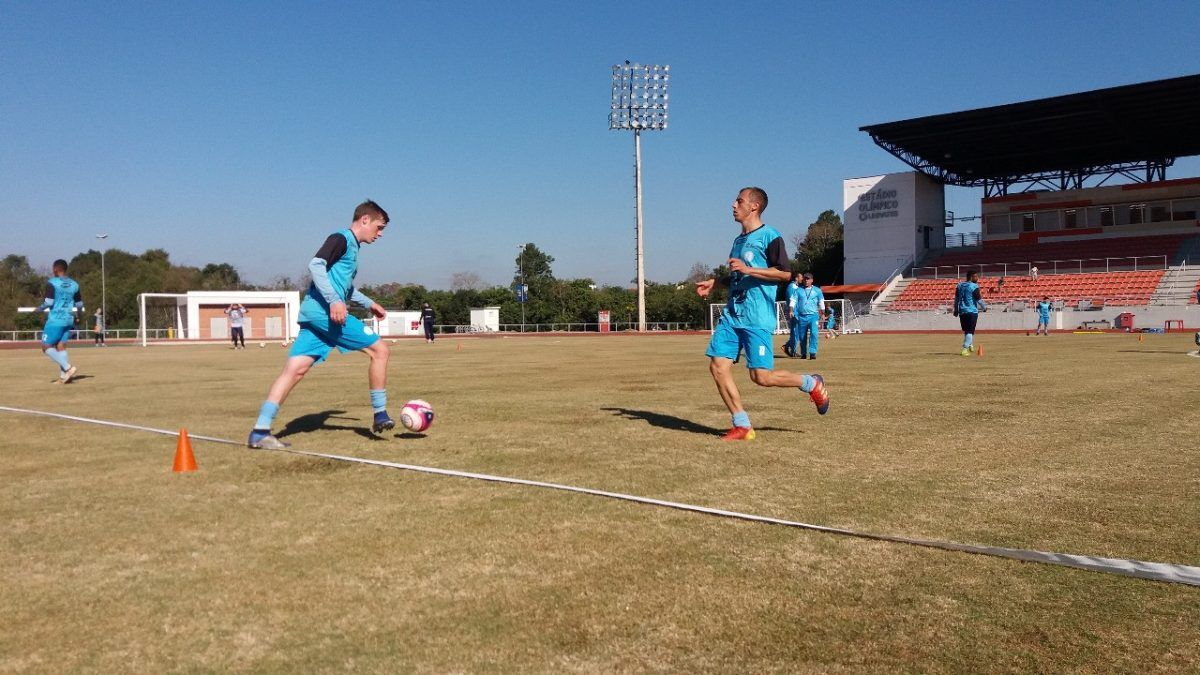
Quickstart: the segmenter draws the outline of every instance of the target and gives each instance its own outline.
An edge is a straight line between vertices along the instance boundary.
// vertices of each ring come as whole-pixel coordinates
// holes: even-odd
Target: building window
[[[1112,207],[1106,206],[1102,206],[1098,208],[1099,224],[1103,227],[1111,226],[1114,224],[1113,211]]]
[[[1164,202],[1162,203],[1156,203],[1149,206],[1150,213],[1149,218],[1149,222],[1165,222],[1171,220],[1170,209],[1169,203]]]
[[[1145,214],[1144,215],[1145,204],[1133,204],[1128,207],[1128,222],[1131,224],[1139,224],[1145,222],[1144,218]]]
[[[1177,221],[1182,220],[1194,220],[1200,217],[1200,199],[1188,199],[1186,200],[1177,200],[1172,203],[1172,218]]]
[[[1022,232],[1033,232],[1035,228],[1035,221],[1034,214],[1030,213],[1022,214]]]
[[[1070,209],[1063,212],[1063,227],[1066,229],[1073,229],[1077,227],[1077,213],[1075,209]]]

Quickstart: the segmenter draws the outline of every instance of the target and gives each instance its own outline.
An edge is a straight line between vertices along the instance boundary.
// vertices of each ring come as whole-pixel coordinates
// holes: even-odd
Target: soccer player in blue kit
[[[963,346],[960,355],[969,357],[976,349],[973,340],[978,318],[978,313],[986,310],[986,305],[981,296],[981,291],[978,282],[978,271],[972,270],[967,272],[965,281],[959,283],[956,288],[953,314],[960,319],[960,326],[964,334]]]
[[[798,328],[792,348],[793,355],[799,345],[800,358],[816,360],[818,348],[820,316],[826,310],[822,289],[813,285],[813,276],[811,272],[804,272],[801,284],[796,290],[792,299],[792,309]]]
[[[45,290],[43,303],[38,307],[38,311],[49,311],[43,330],[42,345],[44,353],[59,366],[60,374],[54,384],[64,384],[70,382],[77,372],[77,368],[70,364],[67,356],[66,345],[75,323],[73,312],[82,311],[83,307],[79,284],[67,276],[68,264],[64,259],[57,259],[52,266],[52,277],[48,280]]]
[[[1038,319],[1038,324],[1035,332],[1035,336],[1040,332],[1048,337],[1048,328],[1050,316],[1051,306],[1048,296],[1044,296],[1041,302],[1037,303]]]
[[[299,312],[300,332],[291,347],[285,367],[271,387],[246,444],[255,449],[283,449],[289,445],[274,437],[270,430],[275,416],[288,395],[314,364],[323,361],[334,347],[342,352],[363,351],[370,357],[368,373],[370,401],[374,411],[372,430],[377,434],[395,427],[386,410],[386,371],[389,355],[388,347],[371,328],[347,312],[347,300],[366,307],[376,318],[385,318],[386,310],[353,287],[360,245],[378,240],[389,220],[388,214],[375,202],[368,200],[356,207],[351,226],[330,235],[308,265],[312,280]]]
[[[741,225],[742,233],[733,242],[728,262],[730,268],[729,297],[706,351],[710,359],[710,370],[720,395],[732,416],[732,428],[723,436],[723,440],[753,440],[755,434],[732,375],[732,365],[740,350],[744,350],[751,379],[756,384],[766,387],[796,387],[808,394],[820,415],[828,412],[829,398],[822,377],[774,370],[773,335],[776,324],[775,298],[778,284],[789,281],[788,260],[783,239],[778,231],[762,222],[761,215],[769,202],[765,191],[757,187],[747,187],[740,191],[732,206],[734,220]],[[716,282],[715,278],[697,282],[697,293],[707,298]]]

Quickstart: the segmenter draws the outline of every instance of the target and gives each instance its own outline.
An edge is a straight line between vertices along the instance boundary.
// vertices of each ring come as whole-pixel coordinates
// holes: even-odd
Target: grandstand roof
[[[1094,175],[1100,169],[1120,171],[1131,168],[1157,168],[1160,172],[1176,158],[1200,154],[1200,75],[1193,75],[971,110],[861,127],[873,140],[903,161],[945,183],[970,186],[1035,181],[1055,174]]]

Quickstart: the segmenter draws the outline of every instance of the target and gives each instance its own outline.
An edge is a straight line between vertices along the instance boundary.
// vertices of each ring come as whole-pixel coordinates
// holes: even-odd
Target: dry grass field
[[[194,441],[200,471],[173,475],[174,438],[0,411],[0,672],[197,672],[1195,672],[1200,659],[1200,588],[753,523],[536,488],[503,485]],[[343,354],[316,368],[283,407],[275,431],[300,449],[569,484],[869,532],[1200,566],[1200,359],[1186,357],[1191,336],[1055,335],[1048,338],[983,334],[984,358],[960,358],[957,335],[855,335],[824,344],[818,365],[832,392],[832,411],[822,418],[796,390],[760,389],[736,374],[760,437],[737,445],[717,440],[728,423],[702,357],[707,336],[526,337],[402,342],[393,346],[389,386],[393,414],[409,398],[429,399],[439,415],[429,434],[370,437],[365,356]],[[83,378],[66,386],[50,385],[55,366],[35,350],[0,350],[0,404],[243,440],[285,351],[274,345],[235,352],[219,346],[72,348]],[[779,359],[780,367],[801,370],[809,361]]]

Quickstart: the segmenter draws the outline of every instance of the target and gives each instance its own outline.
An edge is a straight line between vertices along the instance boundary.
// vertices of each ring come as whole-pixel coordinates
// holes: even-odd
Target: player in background
[[[38,311],[49,311],[43,330],[42,343],[44,354],[58,365],[60,373],[54,384],[66,384],[77,374],[77,368],[69,363],[66,348],[66,344],[74,327],[75,321],[74,312],[82,312],[84,307],[81,297],[79,284],[67,276],[68,264],[64,259],[57,259],[52,266],[52,276],[46,284],[43,303],[38,307]]]
[[[329,236],[309,264],[312,281],[302,302],[299,314],[300,332],[291,347],[285,367],[271,387],[248,439],[248,447],[263,449],[281,449],[289,446],[273,436],[270,429],[276,414],[288,395],[314,364],[323,361],[334,347],[342,352],[363,351],[370,357],[368,376],[370,400],[374,413],[372,429],[377,434],[395,427],[386,410],[386,371],[389,355],[388,347],[371,328],[347,312],[347,302],[351,301],[368,308],[376,318],[385,318],[386,310],[353,287],[361,245],[373,243],[380,237],[389,220],[387,213],[375,202],[368,200],[356,207],[351,226]]]
[[[831,340],[836,338],[836,334],[837,320],[835,310],[831,307],[827,306],[825,310],[825,329],[827,334],[826,337]]]
[[[428,302],[423,304],[422,313],[422,321],[425,337],[427,343],[434,343],[434,335],[435,312]]]
[[[820,288],[813,285],[813,275],[809,272],[805,272],[802,276],[802,284],[797,292],[794,312],[799,328],[799,338],[800,358],[815,360],[817,356],[820,325],[820,317],[826,308],[823,293]]]
[[[98,308],[94,314],[94,325],[93,329],[95,345],[102,347],[107,347],[105,334],[106,328],[105,323],[105,319],[102,308]]]
[[[799,331],[799,323],[795,317],[796,295],[801,287],[799,281],[800,273],[791,273],[790,281],[786,288],[787,301],[788,305],[787,318],[789,333],[789,338],[785,343],[783,350],[787,356],[794,358],[796,354],[796,347],[800,340]]]
[[[1048,328],[1050,316],[1051,306],[1048,296],[1044,296],[1041,301],[1037,304],[1038,318],[1038,324],[1035,332],[1035,336],[1039,333],[1048,336]]]
[[[960,319],[960,325],[964,335],[963,345],[960,354],[964,356],[970,356],[976,349],[973,341],[978,319],[978,313],[986,310],[986,305],[981,295],[977,271],[972,270],[967,272],[965,281],[959,283],[956,288],[954,302],[954,315]]]
[[[229,316],[230,324],[230,331],[233,349],[238,349],[240,339],[240,348],[245,350],[244,329],[244,316],[250,312],[241,303],[233,303],[223,312]]]
[[[739,192],[732,206],[734,220],[741,225],[741,234],[735,238],[729,256],[729,297],[706,351],[710,359],[710,370],[720,395],[731,415],[732,428],[723,436],[723,440],[753,440],[755,434],[732,375],[732,365],[740,350],[744,350],[751,379],[755,384],[766,387],[796,387],[808,394],[820,414],[825,414],[829,406],[829,396],[820,375],[808,375],[774,370],[773,335],[776,324],[775,300],[778,284],[790,279],[785,243],[778,231],[762,222],[761,215],[768,203],[767,194],[759,187],[746,187]],[[696,283],[698,295],[708,297],[717,280],[711,278]]]

